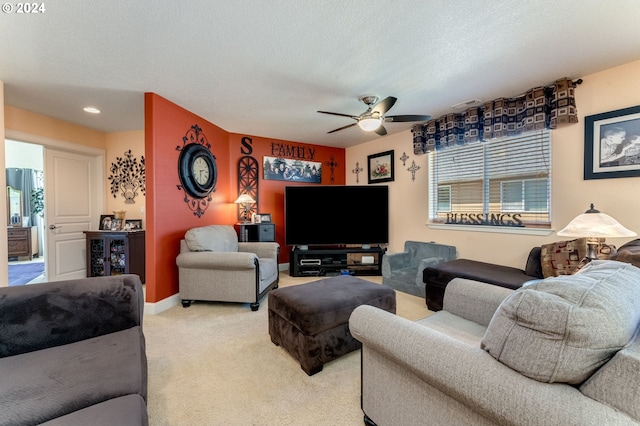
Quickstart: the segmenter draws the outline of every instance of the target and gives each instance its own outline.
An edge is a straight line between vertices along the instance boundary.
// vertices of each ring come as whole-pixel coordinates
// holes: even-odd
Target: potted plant
[[[43,217],[44,213],[44,188],[40,187],[32,190],[31,195],[31,200],[33,208],[33,213]]]

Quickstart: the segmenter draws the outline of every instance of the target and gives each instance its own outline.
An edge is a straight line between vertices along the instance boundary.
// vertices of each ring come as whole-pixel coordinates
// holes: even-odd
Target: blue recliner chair
[[[383,284],[397,290],[424,298],[425,296],[425,285],[423,281],[423,270],[428,267],[444,262],[456,259],[456,247],[452,246],[430,242],[406,241],[404,247],[404,252],[400,253],[385,254],[382,260],[382,266]]]

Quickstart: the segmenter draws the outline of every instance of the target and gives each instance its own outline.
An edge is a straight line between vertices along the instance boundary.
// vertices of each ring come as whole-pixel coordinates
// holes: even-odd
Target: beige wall
[[[135,198],[133,204],[126,204],[123,196],[118,192],[115,197],[110,193],[111,183],[108,178],[111,174],[111,165],[117,163],[117,157],[124,158],[125,154],[128,150],[132,150],[132,157],[140,161],[145,152],[144,142],[144,130],[137,131],[119,132],[106,134],[106,145],[107,149],[105,171],[106,169],[107,199],[106,210],[105,214],[110,214],[115,210],[126,210],[126,219],[143,219],[143,227],[146,227],[145,215],[146,211],[145,206],[146,198],[144,194],[140,192]]]
[[[356,176],[352,171],[357,161],[364,170],[360,175],[360,184],[367,184],[367,155],[391,149],[395,150],[395,181],[390,183],[390,252],[401,251],[405,240],[432,241],[455,245],[460,257],[523,268],[529,251],[534,246],[564,239],[555,235],[555,231],[562,229],[572,218],[583,212],[593,203],[600,210],[614,217],[631,230],[640,233],[640,195],[640,177],[613,179],[583,180],[584,138],[584,117],[617,109],[640,105],[640,60],[595,74],[581,77],[584,81],[576,90],[576,100],[580,123],[552,131],[552,226],[554,233],[544,236],[430,229],[426,225],[428,216],[427,183],[427,155],[413,155],[411,131],[381,138],[347,149],[346,153],[347,171],[347,184],[356,184]],[[420,168],[416,174],[416,180],[411,182],[411,174],[406,170],[414,159]],[[618,247],[632,238],[608,240]],[[400,159],[404,151],[410,157],[404,167]]]
[[[9,129],[15,133],[24,133],[32,136],[43,137],[49,139],[68,142],[100,149],[105,149],[105,133],[67,122],[18,108],[8,105],[4,105],[4,128]]]

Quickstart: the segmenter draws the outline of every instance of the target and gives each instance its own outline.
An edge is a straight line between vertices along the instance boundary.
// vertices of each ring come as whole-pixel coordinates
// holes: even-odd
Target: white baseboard
[[[181,302],[179,293],[173,295],[158,302],[151,303],[149,302],[145,302],[144,309],[144,314],[154,315],[159,314],[181,303]]]

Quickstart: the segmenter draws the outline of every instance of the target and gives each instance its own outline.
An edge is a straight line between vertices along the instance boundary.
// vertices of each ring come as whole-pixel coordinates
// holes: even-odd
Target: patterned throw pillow
[[[541,249],[541,262],[543,278],[565,275],[572,275],[585,265],[584,259],[588,250],[586,237],[568,241],[562,241],[550,244],[543,245]],[[608,260],[615,252],[615,247],[604,243],[605,239],[600,237],[597,249],[599,260]]]

